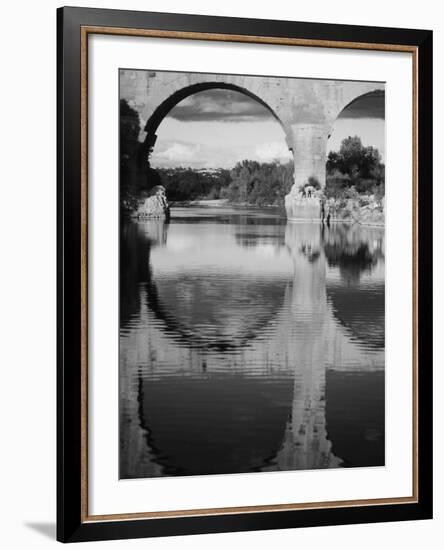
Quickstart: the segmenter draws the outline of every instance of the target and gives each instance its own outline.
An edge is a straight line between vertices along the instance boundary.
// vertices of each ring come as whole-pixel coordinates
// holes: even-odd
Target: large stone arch
[[[288,146],[291,151],[291,127],[289,123],[285,103],[278,95],[280,83],[277,79],[269,78],[248,77],[239,75],[228,75],[193,73],[154,72],[141,71],[121,71],[121,94],[139,114],[142,130],[139,139],[147,150],[154,145],[156,131],[161,122],[174,106],[187,97],[199,92],[212,89],[227,89],[241,93],[257,101],[266,108],[281,126]]]
[[[162,121],[168,114],[179,102],[193,94],[213,89],[225,89],[241,93],[253,99],[265,107],[280,125],[286,134],[286,128],[273,108],[262,99],[250,90],[233,83],[212,81],[200,82],[176,89],[176,86],[172,87],[172,90],[168,90],[165,98],[154,111],[148,110],[144,113],[147,117],[147,121],[144,129],[147,135],[147,140],[156,133],[158,127]]]

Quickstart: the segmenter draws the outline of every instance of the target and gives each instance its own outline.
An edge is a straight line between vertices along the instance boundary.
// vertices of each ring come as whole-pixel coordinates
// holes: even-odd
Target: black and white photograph
[[[229,74],[210,74],[124,68],[119,70],[120,187],[119,468],[122,479],[385,466],[385,83]]]
[[[316,550],[435,549],[444,536],[443,441],[439,419],[443,417],[444,337],[443,239],[444,169],[439,155],[444,149],[440,121],[444,92],[444,23],[438,2],[407,3],[334,1],[330,2],[163,0],[159,2],[87,0],[73,4],[23,1],[3,5],[2,153],[2,397],[2,547],[8,550],[51,550],[55,544],[83,543],[82,549],[143,550],[311,549]]]

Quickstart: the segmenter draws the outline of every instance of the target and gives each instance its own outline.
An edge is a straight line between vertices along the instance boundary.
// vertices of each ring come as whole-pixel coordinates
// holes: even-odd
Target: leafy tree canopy
[[[361,139],[357,136],[349,136],[342,141],[339,152],[330,152],[328,156],[327,165],[327,172],[332,173],[336,171],[348,176],[352,179],[362,178],[366,179],[374,177],[374,172],[380,170],[381,164],[381,156],[378,150],[371,146],[363,146]]]

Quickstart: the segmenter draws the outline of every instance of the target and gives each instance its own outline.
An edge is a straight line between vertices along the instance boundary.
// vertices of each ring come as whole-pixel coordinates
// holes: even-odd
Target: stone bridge
[[[311,177],[316,178],[321,185],[325,186],[327,143],[334,123],[340,114],[348,105],[361,96],[385,90],[384,84],[379,82],[364,82],[267,77],[194,73],[160,72],[141,70],[120,70],[120,98],[126,100],[130,106],[138,112],[142,129],[139,139],[146,159],[156,140],[156,131],[162,121],[176,104],[192,94],[211,89],[227,89],[242,93],[256,100],[267,108],[280,124],[284,132],[287,145],[294,157],[294,185],[290,194],[286,200],[287,207],[302,185]]]

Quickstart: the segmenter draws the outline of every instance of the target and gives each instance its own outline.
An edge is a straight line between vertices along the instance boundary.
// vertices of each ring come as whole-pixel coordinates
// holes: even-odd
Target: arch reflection
[[[122,283],[125,290],[137,288],[133,312],[121,321],[121,420],[131,427],[121,433],[121,476],[190,475],[365,465],[365,460],[376,466],[384,463],[383,385],[374,380],[383,380],[383,344],[373,345],[371,336],[351,324],[332,293],[340,284],[359,285],[367,280],[379,285],[377,275],[383,251],[383,241],[377,246],[375,236],[352,235],[313,224],[283,224],[265,215],[250,223],[230,212],[228,224],[212,217],[205,223],[172,219],[168,227],[159,220],[150,225],[131,229],[127,234],[131,242],[132,276],[140,277],[137,285]],[[343,420],[357,403],[357,394],[367,399],[368,416],[359,420],[362,429],[343,431]],[[367,245],[371,259],[362,262],[362,242]]]

